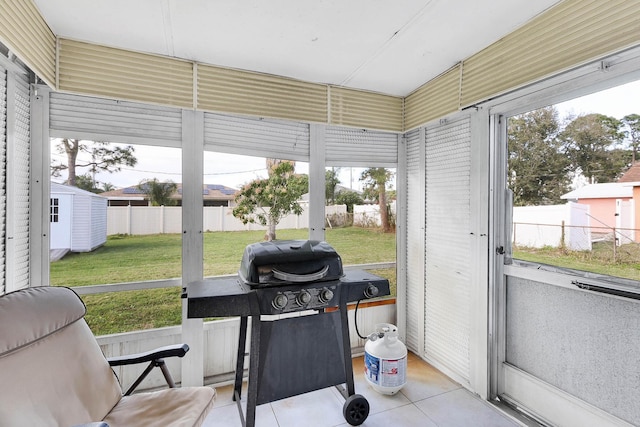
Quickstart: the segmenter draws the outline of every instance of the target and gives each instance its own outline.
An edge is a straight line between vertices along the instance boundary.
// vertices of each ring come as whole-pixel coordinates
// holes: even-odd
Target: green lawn
[[[72,253],[51,264],[51,284],[58,286],[79,286],[173,278],[181,277],[181,235],[174,234],[143,236],[110,236],[104,246],[90,253]],[[83,296],[88,312],[86,318],[94,334],[98,335],[175,325],[181,322],[180,288],[132,291]],[[378,262],[395,261],[396,257],[395,234],[384,234],[374,230],[352,227],[326,230],[326,239],[341,256],[344,265]],[[216,232],[204,234],[204,276],[236,274],[245,246],[263,240],[264,231],[245,232]],[[276,233],[279,239],[308,239],[308,230],[280,230]],[[395,296],[395,269],[387,269],[374,272],[389,279]]]

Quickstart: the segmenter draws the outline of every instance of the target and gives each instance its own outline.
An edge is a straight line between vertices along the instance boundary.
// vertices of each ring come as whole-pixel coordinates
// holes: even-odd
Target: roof
[[[33,0],[49,27],[59,37],[129,50],[173,57],[208,64],[294,78],[305,81],[373,91],[398,96],[405,96],[423,84],[446,71],[456,64],[497,41],[560,1],[554,0],[399,0],[388,1],[350,0],[301,1],[297,0],[260,1],[213,0]]]
[[[239,190],[222,185],[212,184],[203,184],[203,200],[233,200],[238,192]],[[146,198],[146,194],[136,186],[132,186],[101,193],[101,195],[110,199],[111,200],[117,199],[132,200],[143,200]],[[177,192],[171,197],[180,201],[182,197],[182,184],[177,182]]]
[[[102,197],[104,196],[94,193],[75,187],[53,182],[50,182],[50,190],[51,194],[73,194],[92,197]]]
[[[618,180],[618,182],[640,182],[640,161],[638,161],[633,164]]]
[[[633,187],[639,185],[640,185],[640,182],[625,182],[623,183],[618,182],[614,183],[590,184],[572,191],[561,196],[562,199],[574,200],[585,199],[612,198],[629,198],[633,197]]]

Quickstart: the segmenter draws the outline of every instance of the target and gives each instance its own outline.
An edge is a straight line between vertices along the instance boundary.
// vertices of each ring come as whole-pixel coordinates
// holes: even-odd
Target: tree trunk
[[[386,198],[386,192],[385,185],[379,185],[379,206],[381,222],[382,227],[384,232],[386,233],[390,231],[389,215],[388,214]]]
[[[268,227],[265,236],[265,240],[268,241],[276,240],[276,224],[274,221],[270,220],[268,224]]]
[[[79,140],[70,140],[65,138],[62,142],[63,142],[67,157],[68,172],[67,185],[72,186],[76,186],[76,160],[77,160]]]

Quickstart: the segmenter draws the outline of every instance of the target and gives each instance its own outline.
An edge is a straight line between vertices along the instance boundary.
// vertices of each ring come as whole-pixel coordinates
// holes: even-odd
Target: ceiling
[[[46,21],[57,36],[114,47],[181,58],[216,65],[290,77],[306,81],[367,90],[404,97],[426,82],[517,28],[560,0],[236,0],[34,0]]]

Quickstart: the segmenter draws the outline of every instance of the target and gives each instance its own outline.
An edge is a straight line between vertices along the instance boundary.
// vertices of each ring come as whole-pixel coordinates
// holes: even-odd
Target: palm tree
[[[170,197],[177,191],[177,185],[171,181],[164,182],[160,182],[155,178],[151,179],[147,179],[140,182],[137,187],[149,197],[149,200],[152,206],[172,206],[176,204],[176,200]]]

